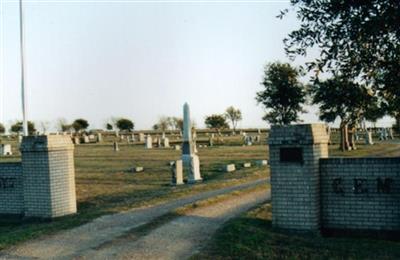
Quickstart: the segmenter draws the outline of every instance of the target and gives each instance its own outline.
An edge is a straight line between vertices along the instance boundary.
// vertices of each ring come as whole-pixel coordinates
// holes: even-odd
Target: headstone
[[[266,160],[258,160],[257,163],[258,166],[264,166],[268,165],[268,161]]]
[[[152,149],[152,139],[151,135],[147,135],[146,137],[145,148],[148,149]]]
[[[145,137],[144,133],[139,133],[139,142],[145,142]]]
[[[162,147],[162,140],[158,137],[156,138],[157,146],[158,147],[160,147],[158,148]]]
[[[118,142],[114,142],[113,145],[114,152],[115,151],[119,151],[119,147]]]
[[[178,160],[172,163],[174,164],[171,165],[172,179],[172,185],[180,185],[184,184],[183,179],[183,164],[182,160]]]
[[[76,145],[80,144],[80,138],[76,136],[72,139],[74,144]]]
[[[163,145],[165,148],[169,148],[170,147],[169,142],[169,138],[163,138]]]
[[[225,166],[225,172],[232,172],[236,170],[235,165],[236,164],[229,164]]]
[[[249,162],[245,162],[247,163],[243,163],[243,167],[246,168],[250,168],[251,167],[251,163]]]
[[[23,136],[22,135],[18,135],[18,143],[21,143],[23,138]]]
[[[174,148],[176,150],[181,150],[181,146],[179,145],[175,145]]]
[[[136,140],[135,136],[132,132],[131,137],[132,142],[135,142]]]
[[[252,145],[252,137],[250,136],[245,136],[245,145],[250,146]]]
[[[188,177],[188,183],[195,183],[202,180],[200,172],[200,162],[198,157],[195,153],[195,145],[192,138],[191,133],[192,127],[191,129],[190,112],[189,105],[185,102],[183,109],[184,116],[183,121],[183,138],[182,159],[184,168],[187,173]]]
[[[141,166],[135,166],[137,167],[133,167],[132,171],[135,173],[139,172],[143,172],[144,170],[145,169]]]
[[[82,143],[89,143],[90,141],[88,136],[87,135],[83,135],[82,138]]]
[[[213,138],[209,138],[209,145],[211,148],[214,144]]]
[[[97,142],[102,142],[103,141],[102,134],[101,133],[97,133]]]
[[[12,155],[12,151],[11,146],[10,144],[1,144],[0,147],[0,154],[1,156],[5,156]]]

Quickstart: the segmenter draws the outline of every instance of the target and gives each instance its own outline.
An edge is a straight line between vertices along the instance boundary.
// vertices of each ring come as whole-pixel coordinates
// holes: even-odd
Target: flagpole
[[[26,103],[25,86],[25,82],[24,53],[24,40],[23,19],[23,13],[22,0],[19,0],[19,11],[20,17],[19,15],[20,21],[20,43],[21,73],[21,91],[22,105],[23,125],[23,130],[24,136],[28,136],[28,127],[26,115]]]

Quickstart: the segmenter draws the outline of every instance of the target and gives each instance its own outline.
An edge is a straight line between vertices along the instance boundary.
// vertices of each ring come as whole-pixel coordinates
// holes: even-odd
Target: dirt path
[[[124,239],[118,240],[99,249],[91,250],[79,255],[74,256],[75,259],[186,259],[197,253],[200,248],[206,244],[213,234],[224,222],[240,213],[244,212],[254,206],[267,200],[268,196],[266,190],[250,192],[240,197],[236,197],[208,206],[198,208],[182,216],[172,220],[153,230],[146,235],[142,237],[129,236]]]
[[[121,254],[116,256],[123,257],[125,253],[131,258],[136,256],[129,256],[129,248],[130,240],[126,241],[120,245],[121,238],[134,229],[150,222],[178,208],[196,201],[206,199],[237,190],[241,190],[258,185],[262,183],[267,183],[267,179],[263,179],[248,183],[198,194],[177,200],[154,206],[136,209],[127,212],[111,215],[104,216],[82,226],[21,244],[4,251],[0,252],[0,259],[70,259],[81,256],[93,259],[91,255],[96,258],[102,255],[96,255],[96,251],[103,252],[104,258],[115,258],[113,250],[121,246],[128,251],[121,250]],[[176,224],[185,227],[184,222],[196,226],[197,222],[202,225],[210,222],[210,225],[216,228],[230,216],[242,211],[258,202],[257,198],[253,201],[249,196],[244,196],[240,198],[240,202],[230,203],[227,205],[220,205],[221,210],[210,210],[210,213],[214,211],[217,216],[210,215],[209,218],[205,215],[183,217],[181,224]],[[148,249],[148,253],[155,251],[153,255],[149,255],[149,257],[157,258],[161,257],[162,253],[167,253],[166,247],[160,248],[161,252],[157,255],[157,244],[153,244],[150,249],[144,245],[142,251]],[[161,240],[166,241],[187,229],[177,228],[177,234],[166,234]],[[153,232],[142,238],[133,239],[136,246],[133,248],[141,248],[137,243],[148,243],[143,239],[149,237]],[[193,241],[199,237],[204,238],[199,231],[199,234],[191,233]],[[167,227],[174,223],[175,219],[160,228]],[[142,252],[137,258],[145,257],[146,253]],[[265,200],[267,196],[266,190],[261,197]],[[173,259],[175,255],[167,255]],[[261,201],[260,195],[255,196]],[[160,232],[157,228],[154,232]],[[175,244],[179,247],[179,243]]]

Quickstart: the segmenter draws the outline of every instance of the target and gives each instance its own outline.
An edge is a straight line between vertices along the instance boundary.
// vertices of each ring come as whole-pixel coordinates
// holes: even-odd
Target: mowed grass
[[[181,152],[170,149],[155,148],[150,150],[144,149],[144,145],[134,145],[120,142],[120,152],[114,152],[112,146],[112,139],[108,139],[104,144],[82,144],[75,147],[76,188],[78,205],[78,213],[74,215],[60,218],[50,221],[28,220],[22,221],[15,217],[0,217],[0,250],[10,245],[46,234],[83,224],[105,214],[110,214],[142,206],[154,204],[201,192],[230,186],[258,179],[267,177],[269,173],[267,167],[254,167],[247,169],[242,169],[239,165],[243,162],[254,162],[258,160],[268,158],[267,145],[258,145],[246,147],[238,146],[218,146],[206,148],[199,148],[199,155],[201,162],[201,171],[204,182],[196,185],[186,185],[175,187],[170,185],[171,180],[170,161],[180,159]],[[7,140],[3,142],[12,144],[14,155],[10,157],[1,157],[0,162],[19,161],[20,157],[16,142]],[[227,163],[236,163],[238,170],[233,173],[226,173],[221,170],[222,166]],[[134,166],[144,166],[144,172],[134,173],[130,169]]]
[[[400,242],[377,240],[362,238],[353,238],[323,237],[318,235],[289,233],[280,232],[272,228],[271,217],[271,204],[264,204],[250,211],[238,218],[232,219],[223,226],[201,252],[191,259],[298,259],[400,259]]]

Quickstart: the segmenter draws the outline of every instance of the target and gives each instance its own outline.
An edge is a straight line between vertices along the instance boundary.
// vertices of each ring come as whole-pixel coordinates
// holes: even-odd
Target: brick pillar
[[[269,146],[271,178],[272,218],[274,227],[285,229],[304,231],[318,231],[320,227],[320,184],[319,161],[320,158],[328,157],[328,144],[329,138],[325,124],[307,124],[304,125],[272,126],[269,138]]]
[[[49,135],[47,136],[32,136],[24,137],[21,145],[24,201],[24,206],[25,216],[30,217],[53,218],[76,213],[75,173],[74,168],[73,145],[70,137],[58,135]]]

